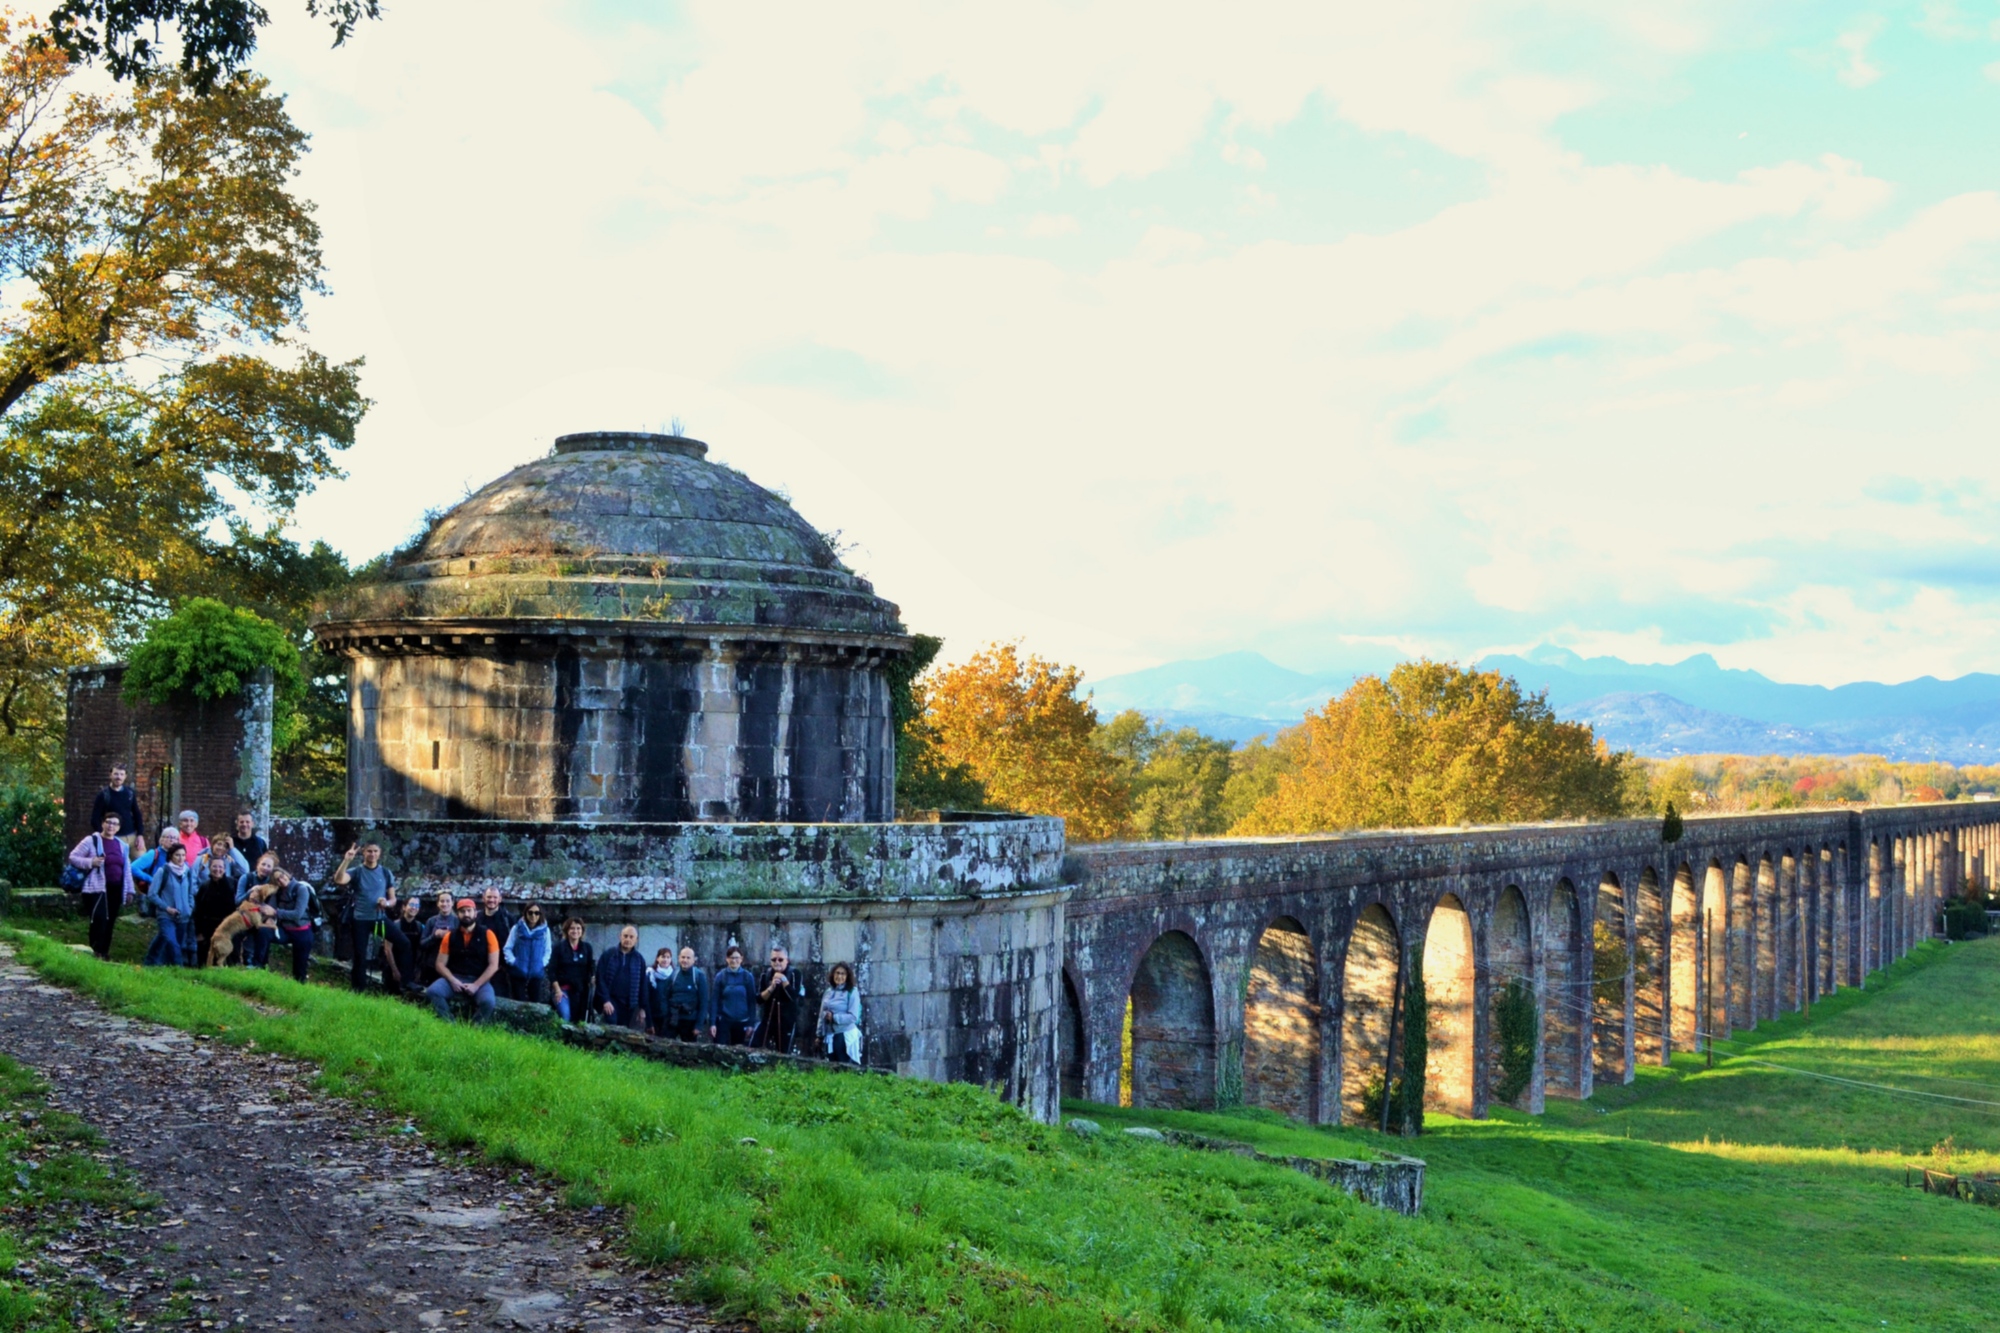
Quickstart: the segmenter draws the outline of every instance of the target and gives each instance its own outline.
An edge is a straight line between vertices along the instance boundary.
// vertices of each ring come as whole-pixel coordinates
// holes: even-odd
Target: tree
[[[1336,829],[1522,822],[1565,817],[1603,817],[1621,814],[1628,756],[1606,753],[1588,726],[1556,719],[1543,694],[1525,695],[1509,677],[1424,660],[1400,664],[1384,677],[1368,676],[1279,737],[1285,765],[1273,789],[1231,831],[1249,834],[1291,834]]]
[[[171,30],[179,36],[178,72],[193,92],[206,95],[221,80],[243,69],[255,48],[259,28],[269,21],[269,14],[253,0],[65,0],[48,16],[47,46],[82,64],[101,57],[113,79],[143,81],[159,73],[164,35]],[[380,18],[380,0],[304,0],[307,15],[329,19],[336,47],[343,45],[361,20]]]
[[[940,754],[936,734],[925,714],[916,684],[920,675],[931,666],[943,646],[942,638],[921,633],[912,635],[912,652],[888,668],[892,713],[897,735],[896,762],[896,806],[899,813],[927,810],[974,810],[986,808],[989,799],[984,787],[966,764],[947,762]]]
[[[319,236],[310,205],[291,191],[307,141],[263,81],[244,77],[199,98],[171,73],[117,97],[82,92],[62,54],[37,48],[20,25],[0,18],[0,281],[19,294],[13,315],[0,320],[0,760],[25,753],[61,730],[62,669],[127,647],[152,619],[192,597],[296,597],[289,576],[318,557],[284,540],[279,527],[300,496],[336,470],[363,411],[358,362],[334,363],[297,341],[305,295],[322,290]],[[274,526],[255,532],[240,519],[237,504],[256,505]]]
[[[146,635],[130,652],[124,682],[125,697],[163,705],[178,700],[212,700],[233,697],[266,669],[272,672],[274,689],[273,749],[288,743],[296,729],[298,708],[306,693],[306,679],[300,665],[300,653],[281,627],[250,611],[233,608],[209,598],[193,598],[171,615],[151,623]]]
[[[1126,710],[1098,728],[1093,739],[1098,747],[1120,761],[1131,800],[1133,833],[1144,839],[1184,839],[1223,833],[1228,827],[1223,795],[1231,774],[1231,745],[1190,727],[1171,729],[1151,724],[1138,710]]]
[[[939,763],[947,769],[961,765],[984,787],[992,802],[1006,809],[1064,817],[1070,838],[1084,843],[1118,836],[1129,829],[1130,796],[1121,779],[1119,760],[1092,743],[1098,720],[1091,703],[1075,695],[1082,678],[1078,669],[1020,653],[1017,645],[995,643],[960,666],[932,670],[915,682],[916,697]]]

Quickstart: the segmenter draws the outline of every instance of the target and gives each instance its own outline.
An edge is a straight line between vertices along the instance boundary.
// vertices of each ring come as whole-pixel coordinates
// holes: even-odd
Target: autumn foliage
[[[1099,723],[1094,707],[1077,693],[1082,678],[1079,669],[1021,653],[1016,644],[995,643],[963,664],[932,670],[916,682],[915,695],[929,742],[941,767],[960,767],[974,775],[995,808],[1062,816],[1073,841],[1093,841],[1118,836],[1127,829],[1131,800],[1119,760],[1092,742]]]
[[[1570,817],[1610,817],[1623,813],[1626,757],[1605,752],[1587,725],[1558,720],[1542,694],[1525,695],[1510,677],[1425,660],[1401,664],[1384,676],[1367,676],[1277,739],[1280,763],[1273,788],[1230,831],[1242,834],[1290,834],[1339,829],[1519,822]]]

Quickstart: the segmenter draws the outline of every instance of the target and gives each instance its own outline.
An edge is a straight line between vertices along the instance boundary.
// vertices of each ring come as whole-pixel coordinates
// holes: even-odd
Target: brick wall
[[[68,683],[64,796],[66,836],[73,841],[83,837],[94,796],[106,784],[112,763],[126,763],[137,791],[149,842],[181,808],[199,811],[203,832],[227,831],[240,809],[258,814],[261,826],[268,818],[271,690],[268,681],[256,683],[236,698],[161,707],[126,701],[122,694],[123,663],[72,670]]]

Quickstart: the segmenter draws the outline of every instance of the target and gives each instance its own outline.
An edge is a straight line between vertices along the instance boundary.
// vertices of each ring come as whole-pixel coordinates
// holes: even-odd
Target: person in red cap
[[[495,1007],[495,995],[491,983],[501,961],[500,945],[491,931],[478,923],[478,905],[470,898],[462,898],[454,905],[458,925],[440,944],[437,956],[438,979],[426,990],[440,1019],[450,1019],[452,998],[465,995],[473,1000],[476,1022],[489,1022]]]

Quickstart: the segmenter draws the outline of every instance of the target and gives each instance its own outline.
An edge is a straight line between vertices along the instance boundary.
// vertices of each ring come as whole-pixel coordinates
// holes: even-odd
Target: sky
[[[1458,658],[1545,642],[1654,662],[1704,651],[1783,680],[1828,683],[2000,670],[2000,5],[1661,4],[1137,5],[394,4],[341,50],[289,0],[257,57],[315,143],[300,189],[319,206],[331,292],[310,307],[310,341],[333,356],[364,356],[371,409],[346,468],[298,511],[297,531],[365,559],[568,430],[662,428],[671,420],[850,545],[849,562],[958,658],[1001,638],[1102,675],[1245,648],[1314,672],[1394,650]]]

